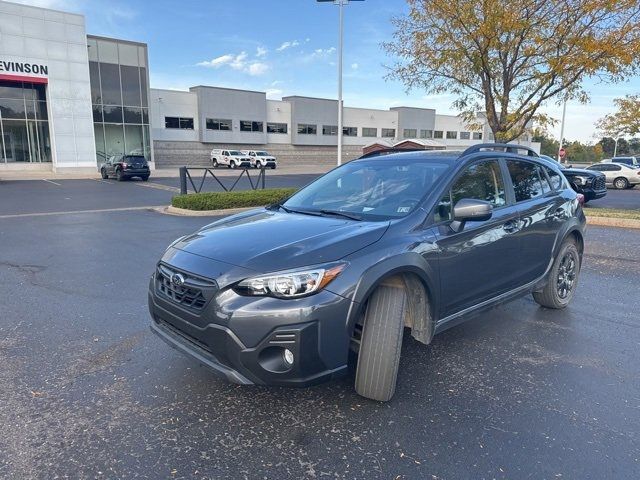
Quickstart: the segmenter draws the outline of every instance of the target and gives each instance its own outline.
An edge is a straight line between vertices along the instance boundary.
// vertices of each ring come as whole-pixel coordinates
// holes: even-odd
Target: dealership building
[[[187,165],[207,165],[211,148],[263,149],[275,154],[282,163],[334,163],[337,143],[338,101],[330,99],[291,96],[276,100],[268,99],[265,92],[230,89],[211,86],[195,86],[184,92],[150,88],[147,45],[139,42],[87,35],[83,15],[0,1],[0,173],[4,170],[53,170],[57,172],[96,172],[96,166],[111,155],[126,154],[144,155],[153,168]],[[473,132],[456,116],[437,114],[434,109],[397,107],[386,110],[344,107],[344,160],[354,158],[373,145],[390,146],[406,140],[419,147],[439,149],[459,149],[484,141],[491,141],[490,129],[482,117],[478,118],[480,127]],[[525,137],[520,142],[539,148]]]

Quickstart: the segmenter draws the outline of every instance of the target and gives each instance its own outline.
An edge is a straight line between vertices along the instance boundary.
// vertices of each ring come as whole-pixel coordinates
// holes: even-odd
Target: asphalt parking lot
[[[529,298],[519,300],[448,331],[426,348],[405,335],[397,394],[391,402],[382,405],[355,395],[352,376],[305,390],[230,385],[151,335],[146,300],[147,281],[161,252],[174,239],[214,219],[171,216],[148,210],[146,206],[167,204],[173,191],[123,182],[70,181],[1,183],[0,188],[0,430],[0,478],[288,478],[477,479],[640,478],[640,325],[638,287],[640,239],[639,231],[589,227],[581,282],[572,306],[563,311],[542,310]]]

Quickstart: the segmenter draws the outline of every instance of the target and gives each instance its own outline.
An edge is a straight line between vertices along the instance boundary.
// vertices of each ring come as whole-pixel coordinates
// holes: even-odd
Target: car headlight
[[[347,264],[341,263],[314,268],[290,270],[248,278],[238,283],[234,289],[239,295],[254,296],[270,296],[278,298],[296,298],[313,294],[321,290],[339,275],[345,268]]]
[[[573,179],[577,186],[578,185],[585,185],[589,183],[590,179],[589,177],[580,176],[577,176],[573,177]]]

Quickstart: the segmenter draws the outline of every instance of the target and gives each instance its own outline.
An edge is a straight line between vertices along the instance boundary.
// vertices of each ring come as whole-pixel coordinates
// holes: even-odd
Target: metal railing
[[[180,193],[183,195],[189,194],[188,185],[189,183],[195,193],[200,193],[209,175],[225,192],[232,191],[238,184],[243,177],[247,177],[252,190],[265,189],[265,167],[260,167],[258,175],[251,176],[250,171],[256,172],[253,168],[250,169],[246,168],[240,169],[240,174],[235,180],[231,186],[227,187],[218,177],[214,172],[212,168],[204,167],[188,167],[184,166],[179,168],[180,176]],[[203,172],[202,177],[196,176],[195,182],[191,172]]]

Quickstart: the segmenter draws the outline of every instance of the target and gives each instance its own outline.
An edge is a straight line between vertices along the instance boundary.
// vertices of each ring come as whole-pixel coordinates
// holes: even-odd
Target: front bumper
[[[584,196],[586,201],[588,201],[602,198],[606,196],[607,192],[606,188],[602,190],[595,190],[590,187],[584,187],[580,189],[579,193],[582,193]]]
[[[286,300],[263,297],[242,297],[227,289],[220,290],[200,312],[195,313],[176,304],[158,290],[154,274],[151,279],[149,293],[149,309],[153,320],[151,330],[173,347],[196,360],[233,383],[304,387],[346,374],[350,338],[346,321],[351,301],[327,291],[308,297],[292,300]],[[284,349],[290,350],[294,356],[293,366],[284,362]]]

